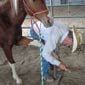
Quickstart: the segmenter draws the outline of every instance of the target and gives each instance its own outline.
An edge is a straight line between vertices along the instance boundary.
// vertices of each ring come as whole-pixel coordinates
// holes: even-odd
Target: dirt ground
[[[22,78],[24,85],[40,85],[41,81],[40,80],[40,64],[39,49],[38,47],[30,45],[31,46],[26,47],[20,46],[14,46],[13,49],[13,55],[16,62],[16,69],[20,77]],[[84,59],[85,55],[85,45],[82,45],[81,48],[77,49],[79,50],[75,52],[77,53],[71,53],[71,52],[70,48],[61,47],[60,50],[59,55],[60,53],[61,59],[71,70],[71,73],[69,73],[65,72],[64,76],[61,82],[61,85],[85,85],[85,57]],[[13,79],[11,74],[11,70],[8,64],[4,54],[1,48],[0,49],[0,85],[16,85],[15,81]],[[48,84],[47,82],[47,85],[57,85],[57,84],[56,80],[55,82],[50,83]]]

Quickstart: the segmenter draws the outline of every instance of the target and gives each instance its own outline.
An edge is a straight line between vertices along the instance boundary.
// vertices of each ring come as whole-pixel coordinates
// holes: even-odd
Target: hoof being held
[[[33,41],[34,40],[24,37],[23,36],[20,40],[20,41],[17,42],[17,45],[21,45],[26,47],[30,44],[29,43]]]

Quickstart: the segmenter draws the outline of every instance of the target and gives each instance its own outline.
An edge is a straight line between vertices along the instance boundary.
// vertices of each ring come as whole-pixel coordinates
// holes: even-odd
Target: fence
[[[61,21],[66,24],[70,26],[70,27],[74,25],[80,28],[85,28],[85,0],[46,0],[46,3],[50,13],[54,18],[54,19],[58,19],[56,20]],[[29,34],[30,37],[29,29],[27,28],[30,28],[30,18],[28,21],[29,16],[28,18],[27,16],[22,26],[23,28],[23,35],[26,36]]]

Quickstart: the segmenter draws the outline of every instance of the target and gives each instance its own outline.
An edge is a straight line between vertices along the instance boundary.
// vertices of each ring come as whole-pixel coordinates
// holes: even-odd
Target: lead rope
[[[39,31],[39,41],[41,44],[40,44],[40,67],[42,67],[40,69],[41,70],[41,85],[44,85],[45,83],[44,83],[44,75],[43,75],[43,62],[42,62],[42,51],[43,51],[43,45],[41,41],[41,32],[40,32],[40,28],[41,28],[41,22],[40,25],[38,26],[38,24],[36,23],[36,21],[33,20],[33,18],[31,18],[31,24],[33,29],[33,24],[35,24]],[[40,27],[39,27],[40,26]]]

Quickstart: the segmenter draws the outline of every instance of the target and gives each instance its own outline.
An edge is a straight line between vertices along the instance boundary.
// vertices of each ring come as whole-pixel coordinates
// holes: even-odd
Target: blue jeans
[[[43,76],[49,76],[49,69],[50,69],[52,65],[48,62],[42,57],[42,62],[43,72]]]

